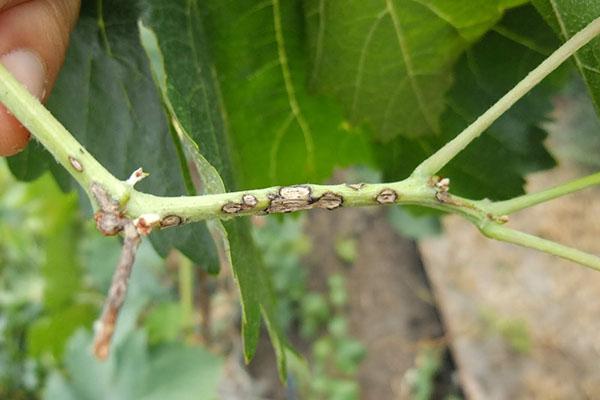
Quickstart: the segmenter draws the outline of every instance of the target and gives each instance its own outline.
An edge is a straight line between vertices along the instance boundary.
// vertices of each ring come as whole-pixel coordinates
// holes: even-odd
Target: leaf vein
[[[389,12],[397,39],[411,87],[419,105],[419,109],[424,118],[424,119],[432,131],[437,132],[436,123],[432,119],[432,114],[427,108],[425,99],[422,91],[418,83],[415,78],[414,66],[412,65],[412,61],[404,35],[401,24],[398,18],[397,12],[392,0],[386,0],[386,6]]]
[[[290,108],[301,129],[304,139],[305,145],[307,152],[307,162],[309,170],[314,170],[315,166],[314,157],[314,146],[312,134],[310,127],[305,118],[301,110],[296,96],[296,92],[292,80],[288,62],[282,28],[281,16],[279,0],[272,0],[273,10],[274,27],[277,45],[278,54]]]
[[[363,43],[360,54],[359,61],[357,69],[356,82],[354,89],[353,100],[352,102],[351,113],[353,116],[355,114],[358,102],[358,95],[361,88],[364,71],[364,67],[366,60],[367,50],[370,44],[374,34],[377,28],[383,19],[383,17],[390,11],[386,8],[379,13],[376,18],[368,32]]]

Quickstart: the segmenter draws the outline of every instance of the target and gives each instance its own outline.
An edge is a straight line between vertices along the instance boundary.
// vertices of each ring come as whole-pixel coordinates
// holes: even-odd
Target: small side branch
[[[94,344],[94,353],[98,359],[104,360],[108,357],[110,344],[116,325],[119,313],[126,296],[129,279],[135,259],[135,255],[141,239],[138,228],[134,222],[123,216],[119,205],[100,184],[92,183],[90,190],[98,205],[99,210],[95,215],[96,225],[100,232],[108,236],[115,235],[122,232],[124,237],[123,247],[118,264],[114,273],[110,289],[104,307],[102,315],[95,325],[96,333]]]
[[[419,165],[413,172],[413,176],[427,177],[435,174],[488,128],[511,107],[534,87],[577,51],[600,33],[600,18],[597,18],[567,41],[498,101],[456,137]]]
[[[110,289],[107,297],[102,315],[95,325],[96,333],[94,341],[94,353],[96,357],[102,360],[106,359],[109,353],[110,343],[115,330],[116,324],[120,310],[124,302],[127,292],[129,279],[135,259],[135,255],[140,242],[140,236],[132,222],[130,222],[123,227],[124,237],[124,242],[120,258],[116,269],[114,273]]]
[[[575,180],[571,181],[543,191],[524,195],[508,200],[494,203],[489,206],[489,210],[496,215],[507,215],[533,206],[577,191],[600,184],[600,172]]]
[[[486,236],[490,238],[534,249],[566,259],[588,267],[595,270],[600,271],[600,257],[545,239],[500,225],[491,223],[480,228],[481,232]]]

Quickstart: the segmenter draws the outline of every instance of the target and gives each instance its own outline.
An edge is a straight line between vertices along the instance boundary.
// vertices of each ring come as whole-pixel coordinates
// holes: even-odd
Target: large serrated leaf
[[[475,5],[472,0],[389,0],[367,1],[362,0],[340,1],[305,0],[307,27],[312,59],[311,86],[316,92],[334,95],[344,106],[347,114],[355,124],[367,121],[377,139],[387,141],[397,136],[413,137],[443,132],[439,119],[446,106],[444,98],[452,83],[452,68],[459,55],[488,30],[500,19],[505,8],[523,2],[519,1],[478,0]]]
[[[173,144],[160,96],[152,79],[145,52],[140,44],[137,23],[140,11],[134,2],[123,2],[116,0],[104,0],[99,8],[93,1],[84,2],[78,25],[72,35],[66,61],[47,105],[52,112],[85,147],[95,157],[116,176],[123,179],[140,166],[152,174],[138,185],[139,189],[158,195],[178,195],[186,192],[176,148]],[[218,257],[211,237],[204,223],[179,228],[176,233],[172,230],[153,232],[151,239],[158,252],[164,256],[175,246],[187,256],[210,271],[218,271]],[[9,158],[9,165],[18,178],[30,180],[38,176],[46,168],[50,168],[63,188],[68,189],[70,185],[63,169],[58,166],[47,152],[34,145],[18,156]]]
[[[600,2],[596,1],[570,0],[532,0],[533,3],[540,13],[560,38],[564,42],[582,29],[594,19],[600,17]],[[591,43],[585,46],[574,55],[575,64],[584,78],[591,94],[598,113],[600,112],[600,38],[595,38]]]
[[[443,115],[441,121],[443,133],[436,137],[413,139],[398,137],[390,144],[381,147],[379,152],[381,165],[385,169],[388,179],[397,179],[408,175],[418,163],[455,136],[543,60],[558,44],[550,31],[532,8],[527,6],[509,12],[499,25],[468,51],[461,59],[454,70],[456,81],[448,96],[448,109]],[[439,174],[452,178],[452,192],[476,198],[506,199],[523,193],[524,174],[554,166],[554,160],[544,147],[543,142],[547,134],[539,126],[547,117],[547,113],[553,108],[550,99],[563,80],[564,73],[562,69],[541,84],[497,121],[493,126],[448,164]]]
[[[220,100],[218,83],[215,78],[200,13],[195,2],[156,0],[147,1],[147,11],[140,27],[144,45],[152,60],[153,69],[165,102],[179,134],[179,138],[196,168],[201,179],[200,191],[204,193],[217,193],[235,189],[228,142],[224,109]],[[243,312],[242,331],[244,342],[244,353],[246,360],[250,360],[255,353],[260,332],[261,312],[264,317],[278,358],[281,377],[285,377],[285,343],[275,317],[274,299],[261,257],[254,244],[247,219],[235,219],[227,222],[211,221],[212,232],[224,251],[226,260],[231,266],[240,291]],[[177,57],[180,53],[190,55],[183,64]]]
[[[370,162],[370,148],[364,134],[358,129],[353,129],[343,120],[341,108],[328,98],[309,96],[306,87],[306,72],[307,56],[303,41],[303,17],[299,0],[274,1],[210,0],[201,3],[210,49],[214,57],[218,77],[221,87],[238,168],[240,172],[239,184],[245,188],[296,183],[322,180],[330,176],[333,167]]]

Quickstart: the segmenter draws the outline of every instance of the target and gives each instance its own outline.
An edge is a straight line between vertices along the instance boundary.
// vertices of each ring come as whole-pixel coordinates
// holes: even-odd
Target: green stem
[[[511,107],[543,79],[551,73],[566,60],[600,33],[600,18],[597,18],[567,41],[530,73],[512,89],[456,137],[419,165],[413,172],[413,176],[430,176],[435,174],[440,170],[459,153],[478,137]]]
[[[499,225],[495,224],[488,224],[480,229],[484,235],[493,239],[514,244],[525,247],[531,248],[569,260],[591,268],[600,272],[600,257],[548,240]]]
[[[4,66],[0,63],[0,100],[16,117],[73,177],[89,194],[89,189],[92,182],[100,182],[114,198],[119,199],[126,197],[128,189],[127,185],[116,178],[99,163],[64,127],[59,121],[55,119],[49,111],[16,80]]]
[[[418,204],[450,211],[451,206],[437,201],[435,197],[435,189],[424,185],[416,179],[408,179],[404,181],[392,183],[349,185],[321,185],[309,184],[270,188],[196,196],[163,197],[132,191],[127,207],[127,215],[133,218],[152,213],[157,214],[162,218],[169,216],[179,216],[183,222],[193,222],[215,218],[229,218],[235,216],[297,211],[315,208],[323,208],[354,207],[387,204]]]
[[[575,180],[554,187],[540,192],[527,194],[512,199],[491,204],[488,209],[494,214],[499,215],[507,215],[533,206],[577,191],[596,185],[600,184],[600,172]]]
[[[597,183],[600,176],[596,174],[541,193],[523,196],[514,200],[495,204],[483,201],[477,202],[451,195],[448,191],[448,182],[436,182],[429,178],[481,133],[501,114],[569,56],[600,32],[599,18],[566,43],[466,130],[419,166],[409,178],[399,182],[376,184],[338,185],[301,185],[197,196],[159,197],[135,191],[131,185],[116,178],[99,163],[20,83],[0,64],[0,100],[90,195],[92,185],[100,185],[108,195],[121,203],[126,216],[135,222],[139,232],[148,232],[148,225],[165,227],[189,222],[246,215],[296,211],[314,208],[333,208],[391,204],[415,204],[461,215],[476,225],[483,233],[492,238],[533,248],[571,260],[596,269],[600,269],[600,258],[544,239],[500,226],[507,221],[499,215],[517,210]]]

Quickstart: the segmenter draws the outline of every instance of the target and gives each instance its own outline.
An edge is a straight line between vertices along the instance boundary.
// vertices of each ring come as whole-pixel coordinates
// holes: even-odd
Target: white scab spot
[[[310,199],[310,195],[311,191],[309,187],[303,186],[287,186],[280,189],[279,194],[282,199],[293,200],[304,200],[308,201]]]
[[[134,171],[126,181],[127,185],[133,186],[140,181],[149,175],[146,171],[145,173],[141,167]]]
[[[238,203],[230,202],[229,202],[222,206],[222,211],[227,214],[235,214],[241,211],[242,209],[242,205]]]
[[[397,200],[397,196],[398,197],[396,192],[390,189],[384,189],[377,195],[376,200],[378,203],[383,204],[389,204],[393,203]]]
[[[311,189],[307,186],[303,186],[288,186],[280,188],[278,195],[272,199],[268,209],[266,210],[268,213],[289,212],[297,211],[312,208],[311,201]]]
[[[71,156],[68,157],[68,158],[71,165],[76,171],[81,172],[84,170],[83,166],[80,162],[80,161],[75,158]]]
[[[436,189],[441,192],[449,192],[450,180],[449,178],[444,178],[440,180],[435,184]]]
[[[258,202],[257,198],[253,195],[249,194],[246,194],[242,196],[242,201],[245,206],[251,207],[251,208],[256,206],[258,203]]]

